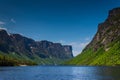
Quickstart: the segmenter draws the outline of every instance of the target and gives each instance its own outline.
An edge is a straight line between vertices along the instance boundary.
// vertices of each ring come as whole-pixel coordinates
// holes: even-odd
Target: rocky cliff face
[[[95,50],[93,51],[97,51],[100,47],[104,47],[104,48],[106,51],[109,50],[109,44],[116,41],[120,40],[120,8],[116,8],[114,9],[109,11],[109,13],[108,18],[105,20],[106,21],[98,25],[98,30],[95,36],[91,42],[85,49],[91,48],[91,47]]]
[[[34,40],[23,36],[19,34],[8,34],[7,31],[6,31],[2,29],[0,29],[0,51],[4,52],[5,53],[9,53],[13,52],[19,55],[25,55],[31,58],[34,56],[32,55],[36,55],[40,57],[41,58],[50,58],[52,57],[62,59],[69,59],[73,57],[72,51],[72,47],[68,45],[66,46],[62,45],[59,43],[55,43],[47,41],[34,41]]]
[[[108,66],[116,66],[120,65],[120,8],[114,8],[114,9],[109,11],[109,13],[108,18],[105,20],[106,21],[98,25],[98,30],[93,39],[85,48],[82,52],[82,53],[78,55],[78,56],[67,62],[64,64],[73,65],[95,65],[99,66],[97,65]]]

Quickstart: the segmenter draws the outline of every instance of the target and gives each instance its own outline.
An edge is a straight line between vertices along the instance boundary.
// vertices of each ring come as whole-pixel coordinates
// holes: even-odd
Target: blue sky
[[[102,22],[106,19],[108,15],[108,11],[116,7],[120,7],[120,0],[0,0],[0,26],[1,28],[5,28],[10,32],[15,33],[19,33],[27,37],[33,38],[35,40],[46,40],[54,42],[59,42],[63,44],[69,45],[69,44],[73,46],[73,50],[74,54],[75,55],[79,54],[84,47],[89,43],[95,34],[96,33],[98,24]]]

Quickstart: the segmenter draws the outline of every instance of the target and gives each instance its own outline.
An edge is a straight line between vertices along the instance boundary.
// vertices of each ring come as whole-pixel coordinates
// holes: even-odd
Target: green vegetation
[[[38,63],[33,62],[33,61],[26,57],[26,58],[19,55],[13,53],[7,54],[0,52],[0,66],[14,66],[27,65],[36,65]]]
[[[19,55],[15,53],[8,53],[10,54],[6,53],[0,52],[0,66],[13,66],[28,65],[58,65],[62,63],[62,62],[66,60],[62,60],[57,58],[52,57],[50,58],[41,58],[36,55],[32,55],[34,56],[31,58],[28,57],[24,55],[23,54]]]
[[[65,61],[67,60],[65,59],[61,59],[53,57],[47,58],[41,58],[36,55],[34,55],[34,57],[33,61],[37,63],[39,65],[59,65]]]
[[[64,63],[66,65],[88,65],[93,66],[91,65],[106,66],[116,66],[120,65],[120,41],[116,41],[118,42],[114,42],[110,44],[109,45],[109,50],[107,51],[103,50],[105,49],[101,47],[100,49],[95,52],[94,53],[93,49],[88,49],[84,51],[76,57]]]

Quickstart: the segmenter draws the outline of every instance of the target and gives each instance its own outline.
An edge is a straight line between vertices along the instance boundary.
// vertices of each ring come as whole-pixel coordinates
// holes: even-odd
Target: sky
[[[0,0],[0,28],[4,28],[8,30],[8,32],[13,33],[18,33],[25,36],[33,39],[37,41],[44,40],[46,40],[54,42],[61,43],[64,45],[72,45],[73,49],[73,52],[74,56],[78,55],[87,44],[91,41],[97,30],[98,24],[104,22],[108,15],[109,10],[114,9],[112,8],[120,7],[120,0]]]

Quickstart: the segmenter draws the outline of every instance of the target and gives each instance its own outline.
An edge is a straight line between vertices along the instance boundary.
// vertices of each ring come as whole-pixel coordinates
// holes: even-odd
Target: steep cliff
[[[111,42],[118,41],[120,40],[120,8],[116,8],[114,9],[109,11],[109,13],[108,17],[105,22],[98,25],[98,30],[95,36],[91,42],[85,49],[87,49],[93,47],[95,51],[99,49],[101,46],[104,47],[105,50],[108,50],[109,46],[108,46]]]
[[[66,64],[77,65],[114,65],[112,66],[116,65],[120,65],[120,8],[114,8],[114,9],[109,11],[109,13],[108,18],[105,20],[106,21],[98,25],[98,30],[92,41],[88,44],[82,52],[81,54],[80,54],[75,58],[70,61],[66,62]]]
[[[3,29],[0,29],[0,49],[1,53],[7,54],[11,54],[12,56],[16,55],[20,57],[26,57],[31,60],[35,60],[40,63],[43,63],[43,65],[45,61],[43,60],[47,59],[48,61],[57,58],[55,59],[64,60],[69,59],[73,57],[72,51],[72,47],[69,45],[62,45],[59,43],[55,43],[44,40],[45,41],[34,41],[34,40],[23,36],[19,34],[11,34],[7,33],[7,31]],[[57,64],[58,63],[53,61],[53,63]],[[46,62],[45,64],[47,64]]]

